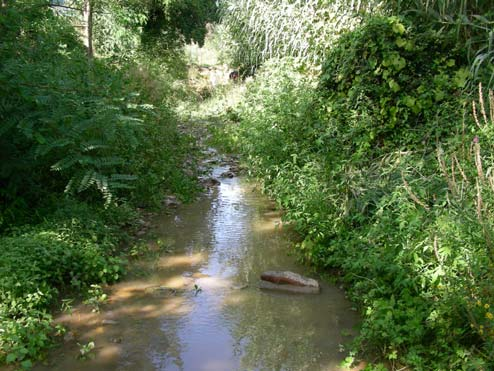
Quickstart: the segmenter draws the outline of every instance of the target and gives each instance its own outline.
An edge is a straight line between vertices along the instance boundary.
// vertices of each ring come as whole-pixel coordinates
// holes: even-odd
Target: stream
[[[255,185],[240,177],[221,177],[229,168],[228,164],[214,166],[212,177],[220,180],[220,184],[211,187],[198,201],[169,211],[152,220],[152,244],[159,240],[159,249],[153,258],[144,258],[133,263],[132,271],[126,279],[110,288],[108,303],[103,305],[100,313],[93,313],[88,306],[79,306],[56,319],[70,330],[61,346],[51,351],[45,363],[34,367],[38,371],[128,371],[175,370],[186,371],[280,370],[337,371],[346,354],[342,349],[354,333],[353,327],[358,323],[358,316],[339,288],[321,281],[322,292],[318,295],[293,294],[258,289],[259,274],[267,270],[288,270],[318,279],[289,254],[294,235],[282,222],[272,203],[256,189]],[[86,360],[77,359],[81,345],[93,341],[96,347],[87,353]]]

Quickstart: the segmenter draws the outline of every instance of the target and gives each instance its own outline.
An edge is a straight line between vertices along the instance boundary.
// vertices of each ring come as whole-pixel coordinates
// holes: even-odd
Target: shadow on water
[[[280,221],[280,215],[274,211],[270,202],[253,189],[253,185],[236,177],[222,180],[220,184],[194,204],[181,206],[171,215],[163,215],[155,220],[155,233],[170,246],[171,252],[163,253],[155,259],[137,262],[131,277],[111,288],[110,299],[100,313],[92,313],[88,307],[76,307],[72,314],[64,314],[56,321],[67,326],[71,331],[63,345],[52,352],[45,365],[39,365],[34,369],[40,371],[119,370],[189,370],[193,371],[250,370],[323,370],[336,371],[345,354],[340,351],[341,345],[350,339],[341,333],[351,333],[358,319],[341,291],[333,286],[323,283],[321,295],[296,295],[258,290],[257,285],[261,272],[267,270],[289,270],[304,274],[304,267],[296,264],[295,259],[288,254],[291,241],[290,232]],[[88,360],[77,360],[79,345],[94,341],[96,346]],[[218,166],[212,175],[217,177],[228,168]]]

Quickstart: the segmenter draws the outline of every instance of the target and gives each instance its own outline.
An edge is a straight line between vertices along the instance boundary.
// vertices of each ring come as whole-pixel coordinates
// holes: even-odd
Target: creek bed
[[[36,366],[36,371],[110,371],[180,370],[185,371],[282,370],[336,371],[345,354],[341,349],[341,344],[347,343],[359,318],[340,289],[321,281],[322,292],[318,295],[301,295],[258,289],[258,281],[262,272],[268,270],[288,270],[308,276],[307,268],[298,264],[293,256],[289,255],[293,234],[282,223],[271,202],[257,191],[252,184],[237,176],[223,179],[195,203],[181,206],[155,219],[152,232],[161,242],[163,249],[154,259],[144,259],[135,263],[132,275],[111,288],[108,302],[98,314],[85,307],[80,307],[56,320],[71,329],[62,347],[51,352],[45,364]],[[80,345],[93,341],[96,347],[88,353],[88,360],[78,360]],[[218,177],[229,170],[228,166],[217,166],[213,171],[213,177]]]

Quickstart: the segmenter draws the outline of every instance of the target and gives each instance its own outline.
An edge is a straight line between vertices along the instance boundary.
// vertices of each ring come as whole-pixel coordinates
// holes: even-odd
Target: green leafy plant
[[[85,344],[81,344],[77,343],[79,347],[79,353],[78,358],[82,360],[86,360],[91,358],[94,357],[94,353],[91,352],[95,349],[95,343],[92,341]]]
[[[92,284],[87,290],[86,297],[88,297],[84,300],[84,304],[88,305],[92,307],[92,312],[100,312],[100,306],[106,302],[108,298],[107,294],[103,291],[100,285],[96,284]]]
[[[337,268],[364,318],[354,347],[354,355],[367,351],[379,354],[394,369],[405,367],[424,370],[489,370],[493,364],[491,328],[492,285],[491,260],[491,172],[492,144],[490,111],[494,105],[486,99],[493,93],[480,92],[481,101],[472,106],[464,92],[469,78],[467,57],[457,47],[455,35],[397,17],[372,17],[352,31],[341,36],[328,53],[318,81],[299,64],[289,58],[267,61],[259,70],[254,82],[249,83],[239,112],[238,143],[252,174],[262,180],[264,190],[285,210],[284,216],[304,237],[297,247],[302,259],[323,269]]]
[[[101,283],[115,282],[123,273],[123,260],[115,256],[117,245],[122,237],[119,224],[126,224],[131,216],[122,211],[111,208],[104,211],[74,202],[66,202],[58,204],[58,210],[42,224],[20,229],[10,236],[1,237],[0,250],[2,258],[0,262],[0,326],[3,330],[0,334],[0,361],[8,363],[20,363],[37,359],[42,351],[52,343],[51,335],[57,330],[52,327],[52,317],[48,312],[62,289],[65,293],[70,288],[77,290],[88,289],[93,295],[95,302],[99,305],[104,298],[99,288]],[[69,309],[71,300],[62,301],[62,308]]]

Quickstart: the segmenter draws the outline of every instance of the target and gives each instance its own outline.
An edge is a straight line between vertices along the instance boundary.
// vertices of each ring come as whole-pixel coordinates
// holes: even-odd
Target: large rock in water
[[[267,289],[287,291],[297,293],[317,294],[320,293],[320,285],[316,280],[302,276],[296,273],[288,271],[268,271],[261,274],[261,279],[259,287],[263,289]]]

